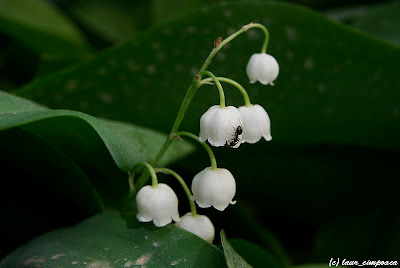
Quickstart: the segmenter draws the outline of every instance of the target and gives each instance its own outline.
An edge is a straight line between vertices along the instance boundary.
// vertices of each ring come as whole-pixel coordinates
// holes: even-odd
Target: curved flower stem
[[[209,155],[210,160],[211,164],[211,168],[212,170],[216,170],[217,168],[217,164],[215,156],[212,151],[210,147],[208,146],[206,142],[204,142],[200,141],[199,137],[189,132],[181,131],[176,133],[175,132],[175,136],[186,136],[191,138],[195,140],[203,146],[206,150]]]
[[[240,91],[243,96],[244,102],[245,102],[245,106],[250,106],[251,104],[247,91],[244,89],[245,88],[235,81],[231,79],[223,77],[217,77],[217,78],[219,81],[228,83],[236,87]],[[206,83],[212,81],[212,79],[211,78],[207,78],[200,81],[201,84]]]
[[[196,206],[194,202],[191,197],[192,197],[192,194],[187,185],[180,175],[179,175],[174,171],[170,169],[166,168],[156,168],[155,170],[156,172],[160,171],[160,172],[172,175],[177,179],[182,186],[188,198],[190,204],[191,212],[192,216],[197,216],[197,211]]]
[[[152,186],[153,188],[157,188],[158,186],[158,182],[156,174],[153,168],[149,163],[145,162],[139,162],[136,166],[135,164],[135,168],[140,165],[141,165],[147,168],[148,172],[150,172],[150,173],[152,180]]]
[[[157,155],[151,163],[154,167],[167,150],[173,139],[173,134],[178,131],[180,125],[184,117],[186,111],[193,97],[200,85],[199,81],[201,80],[202,76],[198,74],[194,78],[188,89],[174,123],[169,136],[162,147]],[[261,53],[265,53],[266,51],[269,39],[269,34],[267,29],[263,25],[256,23],[251,23],[244,26],[239,30],[228,37],[216,46],[211,52],[203,64],[199,72],[200,73],[206,70],[206,69],[211,62],[213,58],[218,52],[221,48],[242,33],[252,28],[261,28],[265,34],[265,38]],[[140,189],[144,184],[148,178],[149,175],[146,169],[141,175],[136,184],[136,189]]]
[[[164,154],[173,140],[173,134],[178,131],[180,125],[184,117],[186,111],[193,97],[197,90],[200,86],[199,79],[200,81],[200,75],[196,75],[193,80],[187,91],[177,115],[169,136],[158,153],[157,155],[151,163],[154,167],[158,162],[159,160]],[[140,189],[145,183],[148,178],[149,174],[146,169],[141,175],[138,180],[136,184],[136,189]]]
[[[135,174],[133,172],[129,171],[128,172],[128,180],[130,192],[136,192],[134,182],[134,178]]]
[[[221,48],[242,33],[252,28],[259,28],[263,30],[265,34],[265,37],[263,45],[261,51],[261,53],[266,53],[268,43],[269,39],[269,33],[265,26],[261,24],[257,23],[251,23],[244,26],[239,30],[231,35],[225,39],[217,46],[213,49],[201,68],[199,72],[199,73],[205,70],[208,66],[213,58]]]
[[[201,75],[206,75],[210,76],[211,80],[209,81],[213,80],[217,87],[219,92],[220,100],[220,107],[223,108],[225,107],[225,98],[223,89],[221,84],[215,75],[209,71],[202,71],[198,73],[201,77]]]
[[[269,40],[269,33],[267,29],[264,25],[257,23],[251,23],[243,27],[247,27],[247,30],[251,28],[258,28],[262,29],[265,35],[265,37],[263,45],[261,51],[261,53],[266,53],[267,48]]]

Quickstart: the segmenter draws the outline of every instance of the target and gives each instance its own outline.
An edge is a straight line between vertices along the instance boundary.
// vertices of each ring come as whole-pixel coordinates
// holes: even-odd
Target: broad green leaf
[[[82,35],[74,24],[65,17],[54,7],[48,1],[40,0],[14,0],[12,1],[3,1],[0,5],[0,30],[6,33],[27,46],[41,54],[48,54],[61,56],[70,55],[78,55],[88,53],[88,47]]]
[[[117,166],[124,171],[130,171],[139,161],[152,161],[166,139],[166,135],[147,129],[127,124],[100,120],[83,113],[65,110],[51,110],[30,101],[19,98],[4,92],[0,92],[0,130],[4,130],[19,126],[40,137],[66,154],[79,164],[89,176],[102,197],[106,199],[105,203],[116,206],[127,193],[127,174],[118,170]],[[167,153],[161,164],[166,164],[183,157],[193,150],[186,143],[176,143]]]
[[[53,118],[64,117],[67,119],[70,117],[82,120],[91,126],[97,133],[100,136],[119,168],[125,171],[131,170],[139,161],[148,160],[150,154],[155,156],[157,152],[153,150],[159,148],[166,137],[156,132],[139,127],[135,127],[129,124],[99,120],[91,116],[79,112],[64,110],[51,110],[27,100],[22,99],[0,91],[0,109],[1,113],[0,130],[3,130],[37,121]],[[170,156],[179,157],[178,154],[184,154],[188,152],[187,147],[180,146],[181,152],[179,152],[178,147],[174,150],[170,151]],[[147,135],[144,137],[139,137],[142,135]]]
[[[0,187],[0,205],[3,216],[0,225],[0,229],[2,240],[2,249],[0,257],[36,236],[55,228],[63,227],[70,224],[74,224],[103,210],[102,203],[90,180],[77,164],[64,154],[40,138],[19,128],[15,128],[0,132],[0,169],[2,173],[2,187]]]
[[[239,255],[245,259],[251,266],[256,267],[264,267],[279,268],[284,266],[278,262],[272,254],[265,249],[254,243],[250,241],[242,239],[234,238],[229,240],[231,245]]]
[[[99,116],[132,122],[165,131],[169,130],[185,92],[193,76],[212,48],[213,42],[219,35],[225,37],[241,26],[252,21],[264,23],[270,31],[269,53],[275,56],[280,65],[280,74],[274,87],[249,84],[245,72],[245,67],[249,57],[260,49],[264,37],[260,31],[252,30],[240,37],[218,54],[210,68],[216,75],[226,76],[236,80],[248,89],[252,101],[265,106],[272,120],[272,134],[275,140],[288,144],[312,145],[325,144],[354,144],[382,148],[399,148],[400,120],[400,108],[395,100],[400,98],[397,88],[397,63],[400,59],[400,50],[337,24],[315,13],[297,6],[277,3],[238,3],[209,7],[193,13],[171,24],[153,29],[134,41],[113,49],[91,61],[48,78],[39,80],[25,87],[18,94],[55,108],[65,108],[83,111]],[[218,100],[216,87],[206,86],[199,90],[184,120],[182,129],[197,132],[201,114]],[[240,94],[233,88],[225,86],[228,104],[239,105],[243,103]]]
[[[155,227],[152,223],[142,224],[135,228],[128,229],[125,223],[116,212],[105,212],[87,220],[75,226],[50,232],[37,238],[13,252],[0,263],[0,267],[33,267],[37,265],[41,267],[121,267],[133,267],[137,266],[148,267],[166,267],[170,266],[179,267],[226,267],[222,251],[206,241],[171,224],[161,228]]]
[[[227,266],[230,268],[252,267],[238,254],[229,242],[226,237],[224,230],[222,230],[220,236],[221,234],[221,241],[223,248]]]

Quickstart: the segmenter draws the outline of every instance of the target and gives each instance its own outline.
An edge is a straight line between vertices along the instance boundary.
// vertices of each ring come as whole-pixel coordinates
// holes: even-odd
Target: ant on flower
[[[243,127],[241,125],[236,128],[236,129],[232,126],[235,131],[234,135],[231,135],[235,137],[234,138],[230,140],[226,141],[226,143],[225,145],[232,148],[236,148],[234,147],[239,144],[242,140],[238,137],[243,133]]]

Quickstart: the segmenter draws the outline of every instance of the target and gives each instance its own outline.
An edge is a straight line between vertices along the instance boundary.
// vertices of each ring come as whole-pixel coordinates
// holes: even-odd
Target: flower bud
[[[248,76],[250,81],[250,83],[254,83],[258,81],[264,85],[271,84],[269,85],[274,85],[274,81],[277,77],[279,73],[279,66],[277,62],[274,57],[268,54],[264,53],[257,53],[252,55],[247,65],[246,70]]]
[[[263,107],[257,104],[256,105],[242,106],[238,108],[242,116],[243,120],[243,138],[246,142],[251,143],[255,143],[259,141],[263,136],[266,141],[272,140],[270,129],[270,119],[267,113]]]
[[[219,168],[212,170],[211,167],[207,167],[202,171],[195,175],[194,179],[193,179],[191,188],[196,202],[201,208],[205,208],[213,206],[218,210],[223,211],[230,204],[234,204],[237,202],[232,200],[235,194],[236,190],[236,185],[235,180],[231,173],[227,169]]]
[[[178,226],[194,234],[211,243],[212,243],[213,240],[215,235],[215,229],[211,221],[207,216],[201,215],[191,216],[193,215],[189,212],[182,217],[181,218],[176,224]]]
[[[222,108],[218,105],[214,105],[207,110],[201,117],[200,122],[200,141],[204,141],[208,140],[211,145],[216,147],[223,146],[229,144],[233,145],[229,147],[237,148],[242,142],[242,135],[236,135],[237,128],[242,125],[241,123],[242,119],[241,115],[239,111],[236,107],[232,106],[224,107]]]
[[[155,226],[160,227],[164,226],[173,221],[171,220],[178,221],[179,219],[178,204],[178,199],[176,195],[172,189],[167,185],[160,182],[156,188],[148,185],[141,188],[136,197],[136,199],[138,210],[137,219],[141,222],[148,222],[153,220]]]

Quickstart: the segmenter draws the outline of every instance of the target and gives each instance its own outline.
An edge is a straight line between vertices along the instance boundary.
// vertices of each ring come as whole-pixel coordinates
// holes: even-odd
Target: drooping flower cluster
[[[198,215],[194,201],[202,208],[212,207],[223,212],[231,204],[235,204],[234,198],[236,191],[236,183],[232,174],[226,169],[217,167],[217,163],[211,148],[207,145],[206,140],[214,147],[226,146],[232,148],[237,148],[243,143],[257,143],[262,137],[267,141],[271,141],[270,119],[264,108],[257,104],[252,104],[246,90],[237,82],[228,78],[215,76],[205,69],[219,49],[233,38],[227,38],[225,42],[219,39],[210,55],[190,87],[183,103],[189,103],[196,89],[202,85],[212,82],[217,86],[220,97],[220,104],[212,106],[201,116],[199,137],[189,132],[178,131],[179,126],[188,105],[182,105],[173,127],[169,138],[157,157],[158,160],[166,150],[173,138],[184,136],[190,137],[200,143],[207,151],[210,158],[211,166],[205,168],[194,176],[190,191],[185,182],[178,174],[171,170],[164,168],[155,168],[144,162],[138,163],[147,167],[152,177],[152,186],[146,186],[140,189],[136,196],[138,210],[137,219],[142,222],[153,221],[156,226],[161,227],[175,221],[176,225],[212,243],[214,237],[215,229],[209,218],[203,215]],[[269,36],[268,32],[264,26],[252,23],[243,27],[234,36],[255,27],[260,28],[265,32],[266,38],[261,52],[251,56],[246,69],[247,74],[251,84],[257,81],[265,85],[272,85],[279,73],[279,66],[275,58],[265,52]],[[167,185],[162,183],[158,184],[155,172],[161,172],[172,175],[181,183],[189,199],[191,211],[180,218],[178,210],[178,198],[172,189]],[[245,105],[238,108],[231,106],[225,106],[224,92],[220,82],[227,82],[237,87],[243,96]],[[202,80],[203,75],[210,77]]]

